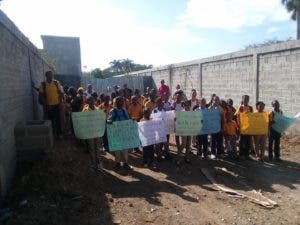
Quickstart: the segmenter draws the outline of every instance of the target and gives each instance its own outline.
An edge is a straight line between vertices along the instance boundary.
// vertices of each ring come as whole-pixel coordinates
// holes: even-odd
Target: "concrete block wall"
[[[153,82],[149,82],[149,78],[152,80],[150,76],[143,76],[137,75],[139,76],[127,76],[113,77],[105,79],[94,78],[84,77],[81,78],[81,83],[82,87],[86,88],[88,84],[92,84],[93,88],[98,94],[103,93],[107,94],[111,94],[115,85],[121,86],[121,87],[125,84],[127,84],[128,88],[132,89],[134,92],[134,89],[139,89],[142,93],[146,88],[144,84],[150,85],[151,89],[153,85]]]
[[[28,120],[37,119],[42,117],[42,110],[37,101],[37,94],[31,87],[31,82],[35,83],[36,87],[44,78],[44,71],[49,69],[49,67],[39,55],[38,50],[21,32],[11,20],[0,10],[0,95],[0,124],[1,128],[0,135],[0,193],[4,195],[12,181],[15,169],[16,161],[16,154],[14,138],[14,129],[17,124]]]
[[[267,107],[270,108],[270,104],[276,95],[276,98],[281,104],[284,113],[292,115],[300,111],[300,98],[299,100],[300,92],[300,49],[288,49],[284,51],[266,54],[259,55],[259,93],[260,99],[267,103]]]
[[[180,84],[182,89],[185,91],[187,96],[190,96],[190,92],[192,88],[196,89],[201,97],[205,97],[208,101],[213,92],[223,99],[233,98],[235,106],[238,106],[241,100],[241,96],[246,94],[250,96],[250,104],[254,106],[257,100],[261,100],[265,102],[267,111],[271,109],[270,105],[272,100],[278,99],[282,105],[282,109],[286,115],[295,116],[300,110],[300,40],[294,40],[263,47],[235,52],[227,54],[185,62],[158,67],[142,71],[134,72],[130,75],[145,74],[151,74],[156,87],[160,87],[160,80],[165,79],[166,83],[170,86],[172,93],[174,93],[176,85]]]

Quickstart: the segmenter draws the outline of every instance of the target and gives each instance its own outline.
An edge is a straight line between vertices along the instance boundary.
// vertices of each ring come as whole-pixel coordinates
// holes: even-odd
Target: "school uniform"
[[[201,134],[203,135],[198,135],[196,136],[197,150],[197,155],[201,156],[203,154],[205,158],[207,157],[208,153],[208,134]],[[204,109],[199,108],[194,111],[198,111],[207,110],[206,108]]]
[[[245,157],[249,157],[251,146],[251,135],[246,135],[242,134],[240,135],[239,148],[239,155]],[[240,124],[239,117],[240,113],[248,113],[253,112],[253,108],[250,106],[246,106],[242,105],[237,109],[236,113],[238,120],[238,124]]]
[[[237,137],[237,129],[238,129],[236,121],[232,120],[230,121],[226,121],[225,125],[224,123],[224,127],[225,141],[226,145],[227,153],[232,156],[235,156],[237,151],[237,143],[236,145]]]
[[[211,153],[214,155],[219,155],[224,153],[223,138],[223,136],[222,131],[219,131],[219,132],[211,134]],[[221,116],[224,114],[223,109],[219,106],[215,109],[218,109],[220,113],[221,118],[224,118]],[[224,119],[221,119],[221,125],[222,127],[223,120]],[[210,107],[210,109],[213,109],[213,107]]]
[[[164,143],[160,143],[156,145],[156,147],[158,158],[161,158],[161,156],[166,156],[164,157],[168,158],[170,157],[169,150],[169,142],[170,134],[167,134],[166,136],[167,140],[168,141]],[[163,107],[162,110],[160,110],[156,107],[152,112],[152,114],[161,113],[165,112],[166,111]],[[163,149],[164,147],[164,151]]]
[[[143,146],[143,164],[149,166],[152,164],[153,164],[154,160],[154,145],[150,145],[146,146]],[[141,122],[145,121],[149,121],[143,118],[142,117]]]
[[[129,116],[127,110],[123,108],[122,109],[114,108],[110,111],[107,121],[110,122],[121,121],[125,120],[129,120]],[[116,162],[122,162],[127,163],[128,161],[128,150],[124,150],[120,151],[115,151],[115,158]],[[129,131],[125,131],[123,132],[127,132]]]
[[[268,155],[270,160],[274,159],[273,158],[273,153],[274,151],[275,158],[276,160],[280,159],[280,145],[281,133],[280,133],[276,131],[270,126],[269,133],[269,138]],[[282,115],[283,113],[280,109],[279,112],[273,111],[270,114],[270,121],[273,121],[274,119],[275,113],[278,113]]]

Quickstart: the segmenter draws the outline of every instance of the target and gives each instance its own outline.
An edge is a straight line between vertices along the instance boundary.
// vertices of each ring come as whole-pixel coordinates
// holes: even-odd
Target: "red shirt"
[[[164,94],[169,93],[169,87],[166,85],[162,85],[159,89],[160,98],[161,97],[165,96],[164,95]]]

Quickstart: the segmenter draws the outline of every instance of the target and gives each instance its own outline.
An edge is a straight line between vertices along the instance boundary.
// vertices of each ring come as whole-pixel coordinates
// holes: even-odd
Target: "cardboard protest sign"
[[[273,129],[279,133],[283,133],[286,130],[295,122],[297,118],[292,118],[281,115],[283,114],[278,113],[274,113],[274,122],[275,122],[272,126]]]
[[[240,130],[241,134],[248,135],[267,135],[268,133],[269,120],[269,116],[268,112],[264,112],[260,113],[259,112],[256,112],[252,113],[241,113],[240,116]]]
[[[200,134],[212,134],[217,133],[220,131],[221,127],[221,120],[220,111],[217,109],[202,109],[204,110],[200,110],[197,112],[201,112],[203,118],[202,121],[202,126],[200,130]]]
[[[165,112],[161,112],[152,114],[152,118],[155,119],[159,119],[163,121],[165,128],[167,134],[171,134],[175,132],[175,120],[174,122],[175,115],[174,111],[167,111]]]
[[[89,139],[93,138],[102,137],[104,134],[106,122],[106,116],[104,112],[103,111],[95,110],[91,110],[93,111],[85,112],[76,112],[72,113],[72,119],[74,130],[75,136],[80,139]]]
[[[198,111],[177,111],[176,114],[176,135],[181,136],[192,136],[200,134],[200,130],[202,129],[202,123],[201,121],[203,120],[202,115],[202,113]]]
[[[136,121],[130,120],[126,120],[122,121],[116,121],[111,124],[107,125],[107,133],[109,145],[109,150],[111,151],[115,151],[126,150],[131,148],[135,148],[140,146],[140,143],[138,131],[138,125]]]
[[[140,140],[142,144],[142,146],[147,146],[160,143],[165,142],[167,141],[165,127],[161,120],[150,120],[148,121],[138,122],[139,136]]]

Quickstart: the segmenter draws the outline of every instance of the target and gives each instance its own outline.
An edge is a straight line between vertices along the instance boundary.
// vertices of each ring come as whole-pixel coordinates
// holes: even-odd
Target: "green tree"
[[[122,64],[121,60],[114,60],[110,62],[111,67],[110,67],[112,71],[112,72],[119,73],[122,71]]]
[[[300,0],[281,0],[282,4],[284,5],[287,10],[287,11],[291,13],[291,18],[292,20],[296,20],[297,24],[297,39],[300,39]]]
[[[248,49],[260,47],[267,46],[269,45],[281,43],[287,41],[292,40],[292,38],[289,38],[285,40],[279,40],[276,38],[272,39],[266,40],[265,41],[258,43],[253,43],[245,46],[244,49]]]
[[[99,68],[97,68],[91,71],[91,76],[97,78],[104,78],[102,72],[103,71]]]
[[[127,73],[131,72],[132,70],[133,72],[134,65],[133,60],[131,60],[127,58],[128,59],[124,59],[121,61],[122,67],[122,72]]]

